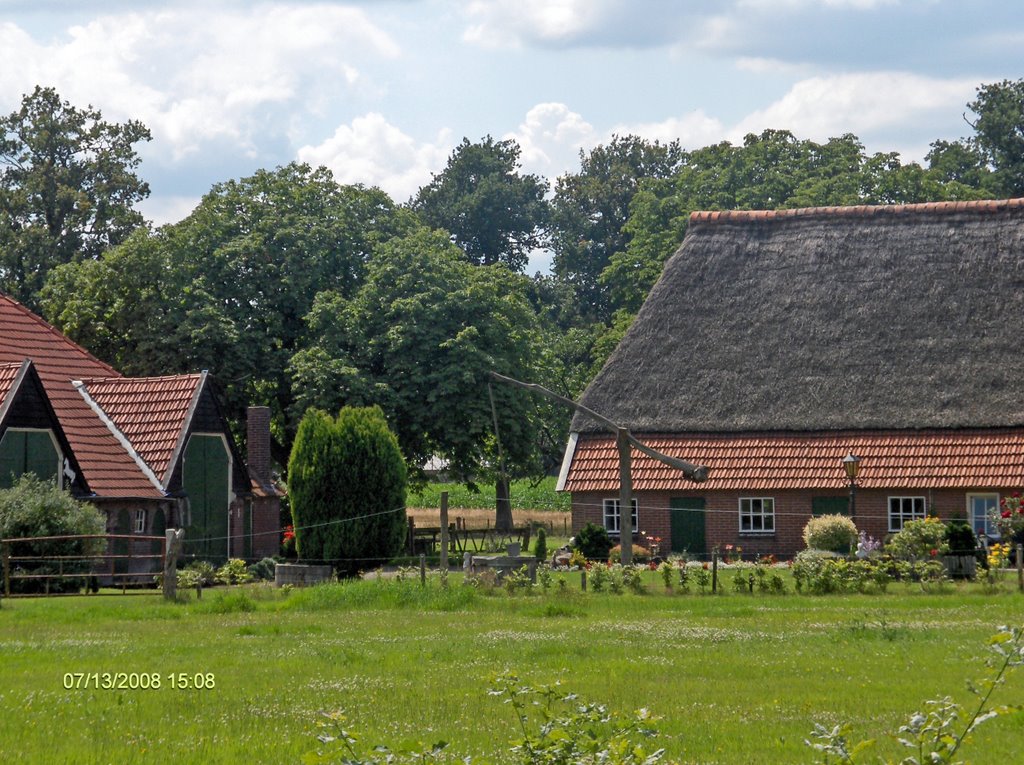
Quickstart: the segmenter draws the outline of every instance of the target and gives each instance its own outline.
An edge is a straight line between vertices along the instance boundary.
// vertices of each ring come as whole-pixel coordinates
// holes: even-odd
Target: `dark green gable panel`
[[[191,524],[186,531],[187,551],[198,555],[217,558],[226,557],[227,543],[227,517],[229,506],[229,475],[230,461],[221,436],[192,434],[186,447],[183,465],[183,488],[189,499],[191,515]]]
[[[0,442],[0,488],[10,488],[18,476],[24,472],[24,432],[7,430]]]
[[[26,435],[26,472],[32,472],[41,478],[48,479],[56,479],[59,468],[58,454],[53,442],[53,438],[50,432],[28,431]]]
[[[705,519],[705,498],[686,497],[686,498],[670,498],[670,516],[671,552],[688,552],[692,554],[701,555],[706,552]]]
[[[58,453],[54,445],[50,431],[29,431],[8,429],[0,440],[0,488],[9,488],[17,478],[30,471],[45,480],[56,480],[59,468]]]

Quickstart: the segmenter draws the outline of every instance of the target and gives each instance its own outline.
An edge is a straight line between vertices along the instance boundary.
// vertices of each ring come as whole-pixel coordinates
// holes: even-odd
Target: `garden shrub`
[[[546,532],[544,528],[540,527],[537,532],[534,550],[535,557],[540,561],[545,561],[547,557],[547,547]]]
[[[396,437],[389,429],[382,410],[375,406],[366,408],[344,407],[335,419],[321,411],[310,409],[301,421],[289,461],[289,493],[296,536],[296,548],[300,560],[331,562],[340,574],[351,575],[386,562],[400,551],[405,538],[407,524],[405,510],[407,470]]]
[[[934,516],[919,520],[914,520],[904,523],[903,527],[889,542],[886,547],[886,551],[895,557],[907,559],[933,557],[945,554],[949,548],[946,538],[946,527],[944,523]]]
[[[632,547],[632,562],[642,564],[648,563],[651,559],[651,551],[641,546],[634,544]],[[616,545],[609,550],[608,560],[613,563],[617,563],[621,562],[621,545]]]
[[[593,592],[602,592],[609,581],[610,575],[608,567],[603,564],[597,564],[590,569],[587,577],[590,588]]]
[[[808,549],[822,550],[845,554],[849,552],[857,544],[858,536],[858,531],[853,521],[849,517],[838,514],[829,514],[811,518],[805,526],[803,532],[803,538]]]
[[[228,585],[242,584],[252,580],[253,576],[249,571],[243,559],[230,559],[214,573],[214,578],[217,582]]]
[[[216,572],[212,564],[206,561],[193,561],[185,567],[177,572],[177,583],[179,588],[193,588],[197,586],[208,587],[215,583],[215,576]]]
[[[589,522],[575,535],[573,542],[574,549],[579,550],[586,559],[591,560],[607,561],[612,545],[607,530],[602,526]]]
[[[275,579],[276,567],[276,563],[274,559],[268,557],[261,560],[248,566],[248,571],[256,581],[271,581]]]
[[[974,555],[978,547],[977,538],[971,525],[962,519],[951,520],[946,526],[945,537],[950,553],[954,555]]]
[[[100,534],[105,534],[106,516],[92,505],[75,499],[68,492],[57,487],[54,483],[40,479],[31,472],[20,477],[10,489],[0,490],[0,537],[7,538]],[[102,539],[23,542],[10,545],[10,556],[74,556],[103,554],[106,550],[106,541]],[[49,579],[49,592],[76,591],[86,582],[84,576],[82,580]],[[32,569],[16,566],[11,573],[57,574],[57,565],[51,562],[39,564],[21,564]],[[18,580],[11,582],[11,591],[20,593],[43,591],[45,580]],[[86,575],[90,567],[89,561],[65,561],[63,571],[76,574],[75,565]]]

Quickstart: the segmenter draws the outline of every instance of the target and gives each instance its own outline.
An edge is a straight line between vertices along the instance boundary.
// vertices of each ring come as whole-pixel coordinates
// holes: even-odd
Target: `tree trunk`
[[[495,527],[497,531],[509,531],[514,527],[509,490],[509,482],[507,478],[503,476],[499,476],[496,480],[496,518]]]

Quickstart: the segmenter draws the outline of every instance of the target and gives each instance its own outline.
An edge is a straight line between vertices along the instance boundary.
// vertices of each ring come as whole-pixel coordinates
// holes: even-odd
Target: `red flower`
[[[284,528],[283,538],[283,542],[287,542],[295,538],[294,530],[292,525],[289,525]]]
[[[1003,518],[1008,518],[1011,516],[1011,512],[1008,510],[1004,510],[1001,514],[1002,519]]]
[[[930,555],[933,557],[937,556],[938,552],[938,550],[936,549],[931,549],[930,551]]]

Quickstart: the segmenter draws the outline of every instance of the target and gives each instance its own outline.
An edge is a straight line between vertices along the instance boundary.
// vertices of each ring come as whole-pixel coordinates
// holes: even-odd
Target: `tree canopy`
[[[404,454],[414,468],[436,455],[449,460],[451,473],[467,481],[478,475],[491,452],[494,432],[487,392],[488,373],[492,370],[519,377],[530,377],[537,319],[524,295],[526,280],[500,265],[482,267],[470,264],[445,233],[422,228],[380,246],[368,267],[366,282],[351,299],[332,291],[319,295],[308,319],[312,344],[295,355],[291,367],[296,407],[334,408],[344,404],[379,404],[393,423]],[[514,391],[495,390],[502,444],[511,464],[523,472],[537,458],[530,402]]]
[[[0,119],[0,289],[31,307],[37,307],[38,294],[50,270],[59,265],[98,257],[107,249],[125,240],[131,232],[143,224],[143,217],[133,207],[149,195],[149,186],[134,174],[140,160],[134,145],[151,139],[148,129],[136,120],[120,124],[103,122],[100,111],[89,106],[81,110],[62,100],[54,89],[38,87],[23,98],[20,109]]]
[[[580,315],[590,320],[608,321],[611,314],[608,296],[609,287],[598,279],[614,254],[624,251],[631,236],[625,228],[632,199],[645,179],[671,177],[685,157],[677,141],[665,144],[630,135],[614,136],[609,144],[597,146],[587,154],[580,152],[580,172],[563,174],[556,182],[551,223],[554,274],[562,282],[572,286],[575,293],[575,304]]]
[[[528,261],[529,253],[543,244],[542,232],[547,217],[546,184],[539,176],[519,174],[520,146],[513,140],[496,141],[488,135],[477,144],[464,139],[449,158],[446,168],[418,192],[410,205],[428,226],[446,230],[471,262],[482,265],[505,263],[512,271],[522,272]]]
[[[413,219],[378,189],[338,185],[328,170],[295,163],[270,171],[260,170],[253,176],[216,185],[187,219],[152,232],[141,231],[96,261],[73,263],[57,269],[42,296],[47,315],[67,334],[128,374],[149,375],[209,369],[221,382],[228,398],[228,415],[239,420],[247,404],[260,403],[273,407],[278,428],[294,432],[294,424],[286,419],[292,408],[286,369],[306,330],[304,319],[321,290],[349,296],[359,289],[375,246],[405,229]],[[283,462],[287,439],[279,436],[277,455]]]

